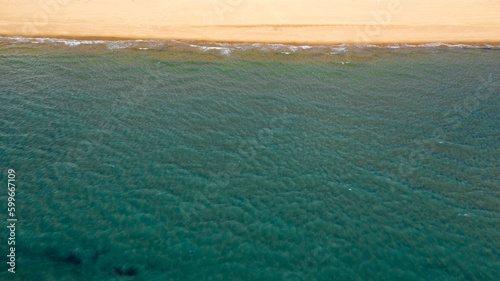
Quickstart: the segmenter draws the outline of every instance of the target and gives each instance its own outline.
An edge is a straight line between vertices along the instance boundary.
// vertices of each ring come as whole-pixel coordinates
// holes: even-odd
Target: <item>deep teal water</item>
[[[70,46],[60,43],[0,42],[0,164],[5,190],[8,167],[17,170],[17,274],[8,273],[4,262],[0,280],[411,280],[497,280],[500,276],[500,162],[500,54],[498,49],[456,48],[371,48],[349,47],[332,54],[324,50],[297,51],[288,55],[279,50],[258,46],[243,50],[207,49],[157,43],[149,49],[114,48],[101,44]],[[8,230],[4,230],[0,244],[2,261],[6,261]],[[7,209],[7,192],[1,192],[2,208]]]

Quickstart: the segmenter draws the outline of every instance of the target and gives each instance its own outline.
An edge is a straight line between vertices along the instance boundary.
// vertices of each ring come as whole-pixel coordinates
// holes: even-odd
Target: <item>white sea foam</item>
[[[323,53],[333,55],[347,52],[351,49],[368,49],[372,48],[383,49],[426,48],[437,48],[470,49],[482,48],[495,49],[500,49],[500,45],[496,46],[485,44],[462,44],[440,43],[411,44],[401,43],[382,45],[376,45],[366,44],[362,45],[352,44],[328,45],[320,45],[316,46],[306,45],[268,44],[262,43],[225,43],[207,42],[191,43],[187,41],[171,40],[124,40],[120,41],[90,40],[61,39],[51,38],[15,37],[0,37],[0,42],[43,44],[63,44],[70,47],[74,47],[82,45],[101,44],[112,50],[125,49],[136,49],[143,50],[159,48],[166,46],[184,45],[205,52],[212,50],[218,50],[220,55],[228,56],[235,50],[243,51],[250,50],[255,50],[263,52],[277,52],[285,54],[294,53]]]
[[[227,47],[211,46],[205,46],[199,45],[191,44],[188,46],[195,48],[196,48],[204,52],[206,52],[212,50],[219,50],[221,55],[228,55],[231,53],[232,49],[231,47]]]

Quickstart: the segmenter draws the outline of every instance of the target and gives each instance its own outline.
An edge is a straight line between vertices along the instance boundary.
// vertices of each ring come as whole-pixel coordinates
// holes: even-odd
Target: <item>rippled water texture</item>
[[[0,279],[5,280],[421,280],[497,280],[500,275],[499,233],[500,217],[500,148],[499,49],[486,46],[391,46],[382,48],[365,46],[203,45],[188,42],[78,43],[2,39],[0,45],[0,159],[5,189],[8,167],[17,170],[17,274],[11,275],[4,264]],[[8,233],[4,226],[0,249],[5,261]],[[2,208],[6,207],[7,195],[2,191]]]

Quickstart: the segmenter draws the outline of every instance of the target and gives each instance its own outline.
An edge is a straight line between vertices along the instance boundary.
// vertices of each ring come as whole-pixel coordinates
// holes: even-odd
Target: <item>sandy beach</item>
[[[313,0],[309,1],[287,0],[219,0],[213,1],[191,0],[52,0],[0,0],[0,36],[46,37],[88,39],[167,39],[230,42],[250,42],[304,44],[335,44],[438,43],[481,43],[498,44],[500,40],[500,0],[436,0],[432,1],[424,0]]]

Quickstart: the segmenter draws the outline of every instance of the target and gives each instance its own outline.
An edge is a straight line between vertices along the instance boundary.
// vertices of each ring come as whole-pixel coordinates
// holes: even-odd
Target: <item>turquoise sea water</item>
[[[7,273],[7,228],[0,234],[1,280],[437,280],[497,280],[500,276],[500,141],[500,54],[498,48],[427,46],[413,47],[309,46],[203,44],[184,42],[93,42],[5,39],[0,40],[0,149],[3,185],[7,190],[7,168],[15,169],[17,182],[16,274]],[[7,220],[7,194],[1,191],[2,212]]]

